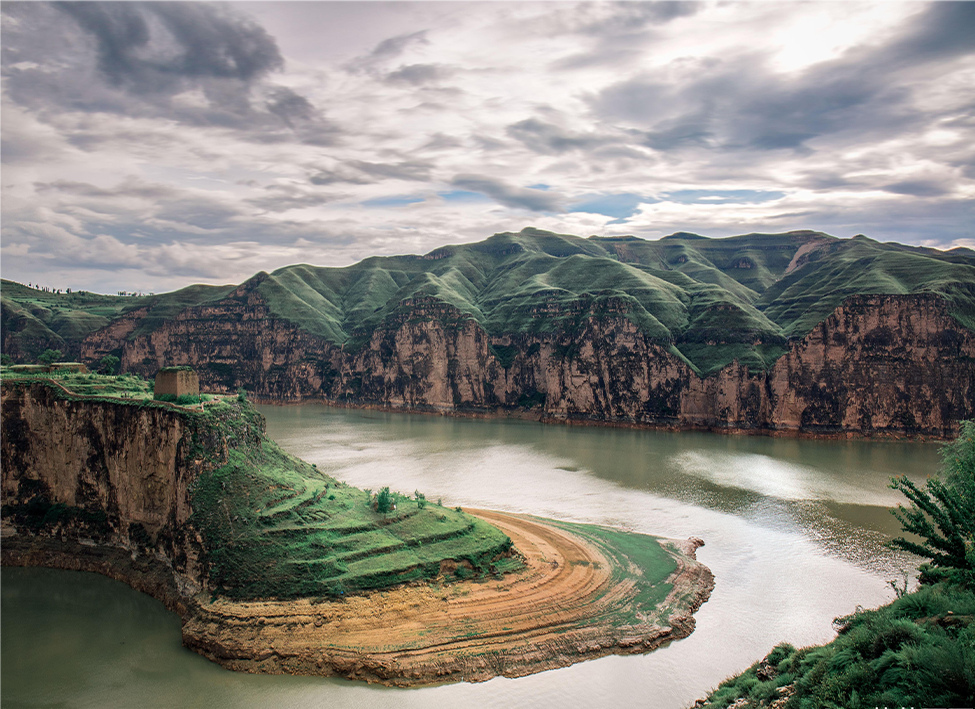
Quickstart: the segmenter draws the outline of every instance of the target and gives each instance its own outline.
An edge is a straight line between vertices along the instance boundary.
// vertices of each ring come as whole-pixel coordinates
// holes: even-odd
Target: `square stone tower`
[[[154,388],[154,396],[169,395],[176,397],[185,396],[199,396],[200,391],[198,375],[191,367],[182,366],[180,367],[166,367],[159,370],[156,374]]]

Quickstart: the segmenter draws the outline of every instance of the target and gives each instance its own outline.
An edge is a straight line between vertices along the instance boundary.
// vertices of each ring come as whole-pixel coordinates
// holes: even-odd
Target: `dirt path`
[[[693,544],[685,553],[674,551],[679,567],[669,580],[675,586],[655,619],[628,625],[621,618],[632,617],[633,582],[613,583],[613,569],[607,557],[582,537],[533,517],[489,511],[467,510],[505,531],[525,557],[526,571],[496,580],[406,586],[376,593],[316,604],[309,600],[236,603],[223,600],[205,604],[183,624],[184,644],[229,668],[251,672],[338,675],[400,685],[416,685],[463,680],[480,681],[499,675],[520,676],[612,653],[645,652],[668,641],[686,636],[693,628],[692,612],[706,600],[713,584],[710,572],[693,559]]]

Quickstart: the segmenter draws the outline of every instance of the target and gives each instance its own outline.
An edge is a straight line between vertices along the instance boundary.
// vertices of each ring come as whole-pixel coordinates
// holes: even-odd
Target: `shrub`
[[[49,366],[62,358],[62,351],[58,350],[47,349],[37,357],[37,361],[42,364]]]
[[[120,359],[113,355],[105,355],[100,361],[100,366],[99,364],[100,371],[108,375],[113,375],[117,370],[120,363]]]
[[[390,488],[388,486],[382,488],[378,494],[376,500],[376,508],[378,513],[386,514],[392,511],[394,504],[393,496],[390,492]]]

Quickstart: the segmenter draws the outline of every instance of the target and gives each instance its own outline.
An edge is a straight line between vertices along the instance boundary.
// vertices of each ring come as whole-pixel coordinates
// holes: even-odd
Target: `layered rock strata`
[[[259,291],[257,276],[217,303],[185,310],[147,335],[130,337],[148,312],[136,311],[84,339],[81,356],[92,362],[111,352],[120,353],[124,369],[149,375],[165,364],[197,367],[203,389],[228,392],[243,386],[262,402],[314,401],[415,411],[528,414],[542,419],[773,433],[792,432],[822,435],[921,435],[950,438],[957,430],[958,420],[975,416],[975,336],[949,315],[944,299],[927,294],[852,296],[807,335],[789,343],[788,351],[767,371],[752,371],[735,361],[711,376],[701,377],[670,343],[652,341],[629,320],[624,309],[604,304],[574,315],[571,331],[490,335],[478,322],[436,299],[417,298],[401,304],[400,314],[342,346],[316,336],[273,313]]]
[[[233,441],[186,410],[159,403],[145,406],[74,397],[51,383],[4,383],[2,390],[2,442],[0,446],[3,506],[3,559],[6,564],[50,566],[95,571],[124,580],[178,608],[203,586],[205,571],[201,563],[202,539],[189,523],[192,512],[190,488],[200,473],[226,462],[230,447],[252,443],[264,432],[256,429]]]

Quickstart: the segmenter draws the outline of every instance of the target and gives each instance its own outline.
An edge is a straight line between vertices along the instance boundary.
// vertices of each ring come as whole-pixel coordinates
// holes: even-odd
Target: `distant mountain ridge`
[[[324,400],[429,410],[538,409],[542,415],[682,426],[689,415],[709,427],[776,428],[774,409],[783,404],[770,393],[743,422],[706,404],[699,414],[687,398],[692,381],[710,382],[732,368],[771,382],[798,346],[847,304],[870,321],[869,308],[883,308],[896,323],[869,325],[875,332],[858,357],[875,357],[874,344],[903,342],[938,350],[929,356],[964,364],[975,323],[975,253],[963,248],[947,251],[876,242],[862,235],[846,240],[815,231],[747,235],[716,239],[681,232],[653,242],[631,237],[578,237],[528,229],[469,244],[445,246],[423,255],[370,258],[342,269],[298,264],[255,276],[239,286],[194,286],[162,295],[129,298],[41,293],[7,281],[3,283],[3,352],[25,359],[50,346],[90,361],[115,353],[129,370],[150,373],[163,364],[197,365],[204,385],[224,389],[242,385],[268,400]],[[954,383],[958,399],[927,424],[894,422],[893,430],[941,429],[969,410],[967,381]],[[847,404],[830,405],[828,421],[795,425],[810,430],[844,430]],[[911,308],[945,320],[935,326],[909,321]],[[635,368],[669,370],[664,380],[636,376]],[[885,373],[896,383],[907,371]]]

